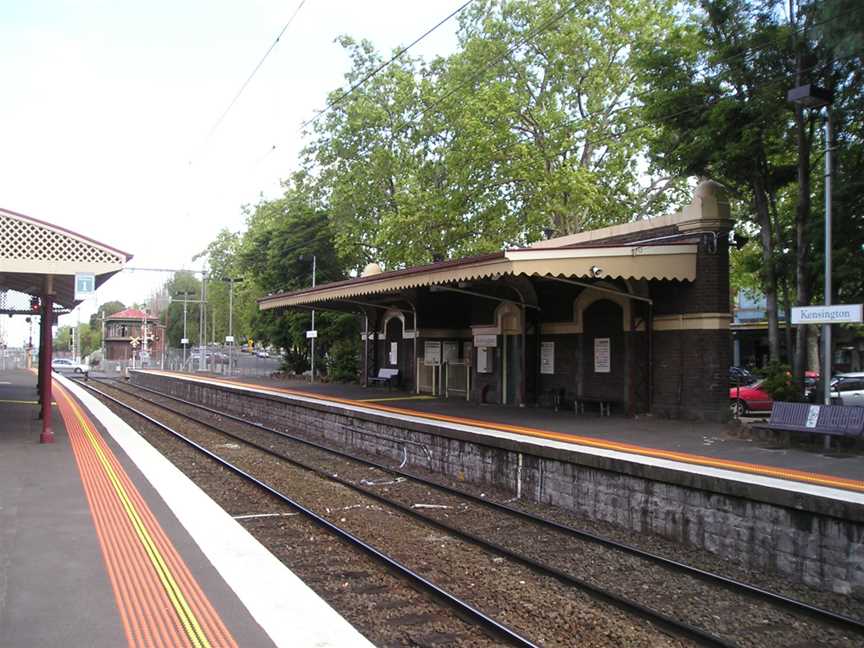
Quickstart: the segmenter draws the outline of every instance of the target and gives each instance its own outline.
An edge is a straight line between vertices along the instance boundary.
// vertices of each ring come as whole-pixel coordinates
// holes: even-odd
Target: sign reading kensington
[[[841,305],[819,306],[797,307],[792,308],[791,324],[820,324],[843,323],[858,323],[862,322],[862,304],[854,304],[850,305]]]

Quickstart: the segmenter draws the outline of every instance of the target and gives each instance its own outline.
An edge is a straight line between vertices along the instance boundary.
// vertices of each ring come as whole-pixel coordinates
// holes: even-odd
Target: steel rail
[[[599,587],[556,568],[513,551],[503,546],[425,515],[401,503],[364,488],[350,481],[299,461],[277,451],[244,438],[186,413],[131,393],[125,390],[119,390],[131,396],[244,443],[262,452],[312,473],[326,480],[331,481],[398,510],[403,513],[489,551],[528,567],[543,575],[554,578],[563,583],[577,588],[596,598],[649,621],[677,635],[694,641],[701,645],[731,648],[736,645],[697,627],[647,607],[632,600]]]
[[[170,434],[229,470],[304,515],[318,525],[382,563],[387,567],[451,606],[496,636],[504,639],[512,645],[529,648],[539,648],[536,644],[494,619],[460,598],[440,587],[356,536],[329,521],[278,490],[216,454],[165,424],[98,389],[82,381],[77,381],[80,385],[92,391]]]
[[[416,476],[396,468],[358,457],[256,422],[251,421],[147,387],[135,384],[135,388],[259,429],[275,434],[338,456],[371,466],[391,474],[407,478],[455,496],[462,497],[494,509],[505,511],[551,529],[630,554],[662,566],[758,599],[762,599],[783,608],[856,631],[864,635],[864,621],[817,606],[729,577],[705,570],[586,531],[582,530],[500,503],[488,500],[469,493]]]

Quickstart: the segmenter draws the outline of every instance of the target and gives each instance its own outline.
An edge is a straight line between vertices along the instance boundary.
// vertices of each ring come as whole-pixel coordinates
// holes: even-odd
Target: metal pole
[[[184,298],[183,307],[183,339],[187,341],[186,343],[182,344],[183,350],[183,370],[186,370],[187,353],[188,340],[187,333],[187,313],[188,295],[188,291],[183,293]]]
[[[825,108],[827,113],[825,125],[825,217],[824,278],[825,306],[832,305],[832,188],[831,184],[832,164],[832,134],[831,113],[830,106]],[[826,405],[830,404],[830,388],[832,365],[832,331],[830,322],[823,325],[823,369],[824,401]]]
[[[199,311],[199,371],[206,371],[206,354],[205,350],[206,338],[206,314],[205,310],[206,302],[205,295],[206,273],[202,273],[201,300]]]
[[[234,278],[232,277],[229,281],[229,332],[228,334],[231,340],[229,344],[228,371],[229,375],[233,375],[233,350],[234,346],[233,329],[233,300]]]
[[[315,383],[315,337],[311,337],[311,382]],[[313,257],[312,288],[315,288],[316,284],[317,258],[314,254]],[[311,329],[315,332],[315,310],[313,309],[311,313]]]
[[[364,331],[364,351],[363,370],[364,374],[363,379],[363,386],[368,388],[368,357],[369,335],[369,321],[368,314],[364,312],[364,318],[365,322]]]

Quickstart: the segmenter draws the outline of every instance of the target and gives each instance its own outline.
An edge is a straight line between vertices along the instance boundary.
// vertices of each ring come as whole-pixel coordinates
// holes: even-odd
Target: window
[[[854,379],[841,380],[837,383],[836,388],[838,392],[846,392],[864,390],[864,379]]]

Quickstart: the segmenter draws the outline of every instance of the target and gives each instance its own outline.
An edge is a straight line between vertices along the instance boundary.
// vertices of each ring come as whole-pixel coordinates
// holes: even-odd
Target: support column
[[[51,410],[52,394],[51,363],[53,351],[52,327],[53,321],[53,295],[46,291],[42,298],[43,314],[42,312],[43,345],[40,351],[40,364],[42,375],[41,405],[42,421],[42,432],[40,436],[40,443],[54,443],[54,436],[52,426],[52,415]],[[46,281],[46,288],[50,289],[52,285],[51,276]]]

